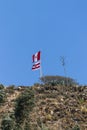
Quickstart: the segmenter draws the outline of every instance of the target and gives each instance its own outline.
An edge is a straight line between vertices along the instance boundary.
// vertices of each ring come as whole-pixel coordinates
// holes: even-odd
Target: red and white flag
[[[41,52],[40,51],[36,53],[32,56],[32,62],[35,63],[33,62],[38,62],[40,60],[40,56]]]
[[[32,54],[32,59],[33,65],[32,66],[32,70],[38,70],[39,68],[40,72],[40,77],[42,77],[42,73],[41,60],[41,52],[39,50],[38,52],[33,55]]]
[[[32,70],[35,70],[40,69],[40,62],[37,62],[39,63],[35,63],[32,67]]]

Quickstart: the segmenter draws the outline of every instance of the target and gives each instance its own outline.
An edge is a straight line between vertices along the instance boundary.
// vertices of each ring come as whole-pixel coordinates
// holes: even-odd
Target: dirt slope
[[[42,124],[44,128],[44,129],[51,130],[72,130],[77,124],[81,130],[87,130],[87,86],[63,86],[57,85],[59,86],[42,85],[32,86],[32,90],[34,90],[35,94],[35,105],[36,105],[30,114],[30,120],[31,126],[37,126],[37,130],[41,130]],[[0,121],[1,121],[3,116],[7,113],[9,113],[9,114],[14,111],[14,108],[15,100],[23,90],[19,89],[21,90],[14,90],[12,94],[11,93],[7,93],[7,101],[1,106],[0,107]],[[32,128],[32,130],[33,130],[33,127]]]

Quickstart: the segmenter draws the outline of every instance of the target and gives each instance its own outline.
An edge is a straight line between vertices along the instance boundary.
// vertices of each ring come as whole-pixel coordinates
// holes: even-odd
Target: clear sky
[[[60,61],[60,57],[63,56],[65,57],[67,76],[68,76],[75,79],[75,80],[81,84],[87,84],[87,28],[87,0],[32,0],[1,0],[0,3],[0,83],[1,83],[8,86],[13,84],[18,85],[32,85],[37,82],[39,82],[39,70],[35,71],[31,71],[32,65],[32,54],[33,54],[40,50],[41,51],[42,69],[44,75],[63,75],[64,77],[64,73],[63,68]]]

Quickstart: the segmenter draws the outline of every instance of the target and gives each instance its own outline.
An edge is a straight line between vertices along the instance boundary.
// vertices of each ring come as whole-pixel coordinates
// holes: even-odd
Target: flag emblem
[[[32,56],[32,62],[35,63],[33,62],[38,62],[40,59],[40,54],[41,52],[40,51],[36,53]]]
[[[36,70],[40,68],[40,62],[37,62],[39,63],[35,63],[32,67],[32,70]]]

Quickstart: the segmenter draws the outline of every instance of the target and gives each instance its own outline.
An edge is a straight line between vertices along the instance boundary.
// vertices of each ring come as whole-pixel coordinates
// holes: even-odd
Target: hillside
[[[31,87],[30,87],[34,93],[35,102],[35,106],[32,110],[29,115],[30,121],[31,130],[87,130],[87,86],[76,86],[78,85],[71,86],[55,85],[57,86],[45,85],[37,84]],[[19,87],[17,88],[4,88],[5,93],[6,91],[6,96],[7,96],[6,100],[4,103],[0,104],[0,122],[2,122],[2,120],[5,115],[9,115],[12,113],[14,113],[15,103],[15,99],[17,99],[26,88],[27,87]]]

